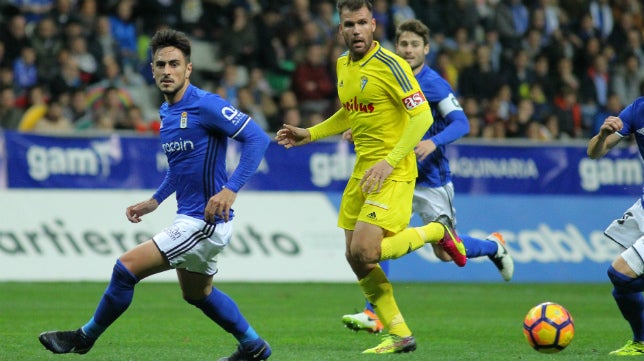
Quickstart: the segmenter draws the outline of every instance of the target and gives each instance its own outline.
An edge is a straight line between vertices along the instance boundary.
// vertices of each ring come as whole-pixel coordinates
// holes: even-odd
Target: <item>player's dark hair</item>
[[[155,54],[157,50],[167,47],[175,47],[181,51],[186,59],[186,62],[190,63],[191,48],[191,44],[189,39],[185,33],[171,29],[161,29],[155,33],[150,42],[150,46],[152,54]]]
[[[430,36],[430,31],[428,27],[420,21],[416,19],[412,19],[401,22],[396,30],[395,39],[396,44],[400,37],[403,32],[411,32],[416,34],[422,38],[425,45],[429,44]]]
[[[360,9],[365,6],[371,12],[373,8],[372,0],[339,0],[337,3],[337,8],[338,12],[342,12],[343,9],[346,8],[351,11],[355,11]]]

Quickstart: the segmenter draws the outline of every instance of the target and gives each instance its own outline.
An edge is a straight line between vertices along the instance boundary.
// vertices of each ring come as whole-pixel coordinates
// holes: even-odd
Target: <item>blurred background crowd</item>
[[[283,122],[306,127],[321,121],[338,109],[335,85],[335,60],[346,49],[337,31],[339,19],[334,1],[316,0],[32,0],[0,1],[0,129],[71,134],[90,131],[117,131],[155,134],[159,127],[157,108],[163,100],[151,77],[149,39],[158,28],[170,27],[187,32],[193,41],[193,84],[221,95],[252,117],[269,133],[274,133]],[[586,139],[595,134],[606,115],[614,115],[644,92],[644,7],[641,0],[374,0],[374,16],[377,21],[376,40],[392,51],[396,25],[409,18],[418,18],[430,27],[432,37],[427,62],[453,86],[470,121],[470,138],[525,138],[537,140]]]

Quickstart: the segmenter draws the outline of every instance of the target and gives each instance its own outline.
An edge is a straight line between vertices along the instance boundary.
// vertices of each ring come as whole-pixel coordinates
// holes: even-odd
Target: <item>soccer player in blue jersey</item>
[[[271,348],[248,323],[233,300],[212,285],[213,276],[217,271],[217,256],[230,241],[234,214],[232,207],[238,192],[255,172],[262,159],[270,140],[263,130],[249,117],[218,96],[191,85],[189,78],[192,70],[190,41],[184,33],[168,29],[158,31],[151,40],[152,70],[155,80],[165,99],[160,109],[161,128],[159,137],[169,165],[165,179],[150,199],[134,204],[126,209],[126,218],[133,223],[141,222],[143,216],[157,209],[161,202],[174,192],[177,200],[177,214],[172,224],[149,240],[124,253],[116,262],[109,284],[94,314],[85,325],[74,331],[53,331],[41,333],[39,341],[52,353],[87,353],[101,334],[126,310],[132,301],[135,285],[141,280],[154,274],[172,269],[176,270],[184,300],[202,310],[204,314],[237,339],[239,345],[232,355],[219,361],[239,361],[266,360],[271,354]],[[227,177],[225,159],[228,137],[241,142],[242,152],[239,164],[231,176]]]
[[[409,63],[432,110],[434,121],[416,147],[415,152],[417,157],[418,175],[414,192],[412,207],[426,225],[443,214],[452,220],[452,224],[456,225],[455,209],[453,204],[454,192],[448,160],[445,155],[445,146],[466,135],[469,130],[469,122],[451,87],[440,75],[424,63],[429,50],[430,30],[419,20],[413,19],[405,21],[398,26],[395,39],[396,53]],[[466,249],[466,258],[473,258],[487,256],[494,263],[505,281],[511,281],[514,268],[513,262],[505,247],[505,243],[500,233],[493,232],[484,240],[465,235],[459,235]],[[344,315],[341,321],[348,327],[357,331],[379,332],[384,328],[368,301],[363,312]],[[436,244],[432,244],[435,255],[443,261],[452,261],[452,257]],[[389,267],[387,260],[379,264],[386,274]],[[344,135],[345,139],[351,139],[351,132],[347,131]]]
[[[342,106],[336,113],[324,121],[307,129],[286,125],[277,132],[278,143],[288,148],[302,145],[352,129],[356,155],[354,167],[343,194],[338,217],[338,226],[345,231],[346,258],[357,278],[359,286],[388,332],[377,346],[363,351],[368,354],[397,353],[415,351],[416,342],[395,301],[392,285],[378,263],[384,260],[399,258],[429,243],[436,243],[463,266],[466,262],[464,245],[454,232],[449,217],[440,217],[422,227],[407,228],[410,221],[415,180],[417,176],[416,158],[413,151],[432,121],[432,115],[428,104],[408,63],[372,39],[376,25],[370,0],[339,0],[336,6],[340,15],[340,32],[349,50],[338,58],[336,66],[338,93]]]
[[[624,346],[609,353],[618,356],[644,356],[644,298],[642,293],[644,289],[644,196],[640,196],[630,208],[625,211],[621,218],[614,220],[604,231],[606,236],[621,246],[624,250],[612,263],[607,272],[609,278],[613,285],[612,294],[623,317],[629,323],[632,333],[632,339],[628,340]],[[644,157],[644,135],[642,131],[644,127],[644,97],[640,97],[620,112],[618,116],[610,116],[606,118],[600,128],[599,133],[590,139],[587,150],[588,156],[592,159],[598,159],[605,155],[625,137],[633,136],[637,144],[641,156]]]

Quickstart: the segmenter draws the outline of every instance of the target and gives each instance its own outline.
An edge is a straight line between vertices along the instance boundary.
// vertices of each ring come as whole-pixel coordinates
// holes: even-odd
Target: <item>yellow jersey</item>
[[[347,51],[337,59],[337,81],[338,95],[352,132],[356,155],[356,160],[352,176],[362,178],[366,170],[379,161],[385,159],[399,141],[410,117],[425,111],[429,111],[429,106],[415,77],[409,64],[403,59],[374,41],[375,45],[362,59],[356,62],[351,60]],[[407,181],[417,178],[416,154],[412,151],[397,164],[388,179]]]

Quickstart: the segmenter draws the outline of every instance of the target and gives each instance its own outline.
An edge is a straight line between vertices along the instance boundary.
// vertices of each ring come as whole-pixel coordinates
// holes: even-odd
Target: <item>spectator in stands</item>
[[[53,94],[58,94],[67,92],[71,93],[73,89],[87,85],[87,83],[83,78],[76,59],[71,56],[68,50],[64,49],[59,52],[58,57],[57,73],[49,84],[49,92]]]
[[[88,50],[87,41],[83,36],[76,36],[70,39],[69,38],[68,48],[70,53],[70,57],[75,60],[81,73],[81,78],[83,83],[89,83],[94,82],[98,79],[99,69],[99,63],[92,53]]]
[[[458,27],[455,31],[452,39],[454,43],[453,47],[450,52],[450,55],[452,62],[458,71],[461,72],[466,68],[471,66],[476,61],[475,58],[476,44],[471,40],[465,27]],[[488,51],[490,58],[489,57],[491,67],[491,52]]]
[[[460,73],[458,90],[461,95],[465,97],[474,97],[480,100],[489,100],[498,91],[500,84],[499,74],[493,71],[491,64],[489,48],[485,45],[479,45],[476,49],[476,54],[475,63],[465,69]]]
[[[613,12],[610,5],[609,0],[590,0],[588,3],[588,10],[593,22],[593,27],[599,32],[601,40],[606,40],[613,30],[614,25]]]
[[[71,121],[75,129],[81,130],[91,128],[93,125],[93,119],[92,108],[89,106],[87,96],[87,90],[81,87],[72,90],[71,95],[70,104],[68,108],[68,114],[66,115]]]
[[[99,101],[95,103],[93,111],[95,120],[95,127],[99,129],[125,129],[130,130],[134,128],[127,118],[126,107],[130,104],[124,104],[120,94],[119,89],[113,86],[109,86],[104,89]]]
[[[0,34],[0,41],[4,42],[5,57],[8,64],[13,64],[16,59],[21,55],[22,50],[25,46],[32,45],[26,32],[26,17],[19,13],[11,17]]]
[[[111,24],[108,16],[99,16],[96,20],[96,24],[89,41],[88,47],[96,59],[101,61],[106,57],[111,57],[115,59],[119,59],[119,44],[117,39],[112,35]]]
[[[64,115],[63,106],[59,99],[54,99],[47,104],[47,109],[43,117],[36,122],[32,130],[33,132],[46,133],[50,133],[69,134],[73,129],[72,122]]]
[[[592,124],[589,133],[590,136],[593,136],[599,133],[600,128],[606,118],[610,116],[618,116],[621,111],[624,107],[624,104],[629,104],[637,98],[633,98],[630,102],[624,103],[621,101],[619,96],[615,93],[609,94],[607,99],[606,106],[601,108],[594,116],[592,120]]]
[[[23,110],[16,106],[16,95],[12,87],[8,86],[0,87],[0,130],[17,130],[23,115]]]
[[[22,1],[11,1],[25,17],[27,23],[34,23],[38,22],[43,18],[47,16],[52,10],[54,6],[55,0],[46,0],[28,1],[24,0]]]
[[[555,100],[556,110],[556,114],[558,122],[558,132],[560,137],[573,138],[577,138],[583,136],[583,121],[581,105],[578,101],[578,93],[573,89],[569,87],[564,87],[561,92],[561,95]]]
[[[18,127],[18,131],[31,131],[39,120],[44,116],[47,110],[47,106],[49,97],[45,89],[42,85],[38,84],[29,89],[25,95],[25,111]]]
[[[521,99],[529,98],[529,93],[530,85],[534,80],[534,73],[530,65],[530,60],[526,51],[519,48],[515,53],[513,63],[505,73],[504,80],[511,90],[512,101],[516,103]]]
[[[304,117],[308,117],[309,113],[318,113],[323,114],[325,118],[331,115],[331,109],[332,101],[336,96],[334,80],[329,72],[323,45],[313,43],[307,46],[306,57],[304,61],[298,64],[292,76],[291,85],[293,91],[298,98],[299,105]]]
[[[555,86],[556,92],[555,96],[561,94],[562,90],[566,88],[575,93],[579,91],[581,85],[580,81],[578,77],[573,71],[572,59],[565,57],[559,59],[557,67],[556,83]]]
[[[481,133],[483,124],[483,120],[481,116],[481,112],[479,104],[475,98],[464,98],[462,102],[463,106],[463,110],[469,121],[469,132],[466,136],[469,138],[477,138],[481,136]]]
[[[119,0],[116,6],[115,12],[109,18],[112,35],[119,45],[117,57],[121,60],[122,66],[125,68],[135,69],[138,67],[137,36],[136,25],[132,17],[134,2],[131,0]]]
[[[238,101],[237,108],[244,113],[248,115],[265,131],[269,131],[269,127],[267,119],[262,110],[261,104],[256,103],[255,99],[252,92],[250,88],[245,86],[238,89],[237,94],[237,99]]]
[[[548,59],[545,54],[540,54],[534,59],[533,74],[533,78],[531,84],[531,86],[535,84],[539,85],[544,96],[548,99],[553,99],[555,94],[555,85],[553,79],[554,74],[550,74],[550,64]],[[535,101],[534,97],[532,101]]]
[[[32,45],[36,52],[37,65],[39,78],[45,82],[52,82],[58,70],[57,58],[59,53],[63,46],[63,44],[58,34],[59,30],[53,18],[47,15],[36,23],[34,35],[31,39]]]
[[[633,21],[633,14],[627,11],[623,11],[619,16],[619,20],[615,27],[610,34],[607,40],[607,44],[610,44],[613,48],[617,50],[619,56],[625,56],[627,52],[628,34],[631,30],[635,29],[637,30]],[[628,102],[624,104],[631,104]]]
[[[51,13],[51,15],[57,23],[59,27],[66,27],[70,21],[78,21],[76,17],[75,11],[74,4],[71,0],[55,0],[55,3]]]
[[[95,29],[98,17],[98,11],[97,0],[79,0],[77,4],[78,11],[76,12],[76,16],[79,22],[82,24],[83,28],[92,31]]]
[[[254,23],[251,19],[246,8],[240,5],[234,7],[233,14],[233,18],[230,25],[225,28],[225,35],[222,39],[220,51],[223,58],[230,57],[226,62],[233,63],[250,68],[257,64],[256,58],[258,53],[258,45],[257,30]]]
[[[534,105],[530,99],[525,98],[519,100],[516,113],[510,116],[509,120],[506,127],[507,131],[507,138],[529,138],[529,128],[532,123],[538,124],[534,116]]]
[[[22,96],[21,90],[16,83],[14,78],[13,67],[8,66],[0,67],[0,87],[11,87],[14,91],[17,96]]]
[[[6,51],[4,43],[0,40],[0,67],[4,67],[11,66],[11,64],[8,60],[7,56],[6,55]]]
[[[38,81],[38,69],[36,63],[36,53],[33,47],[29,46],[24,46],[21,51],[21,55],[15,59],[13,68],[14,70],[14,77],[20,89],[25,90],[35,85]]]
[[[432,67],[442,78],[446,80],[453,89],[457,89],[459,78],[459,74],[458,69],[453,65],[450,54],[445,50],[441,50],[437,55],[436,60],[436,64]]]
[[[616,67],[612,77],[612,88],[620,100],[621,104],[629,104],[643,94],[640,91],[640,85],[644,80],[644,67],[642,67],[637,56],[632,53],[628,53],[621,64]]]
[[[549,99],[553,99],[546,96],[544,92],[540,83],[534,83],[530,84],[530,93],[529,98],[532,102],[534,109],[534,119],[538,121],[543,122],[547,116],[552,110],[552,105]]]

